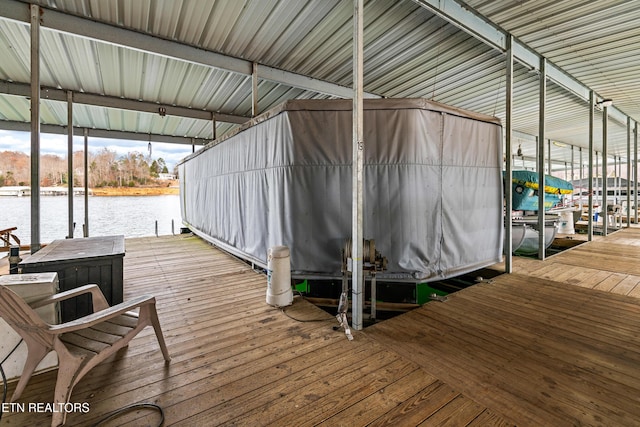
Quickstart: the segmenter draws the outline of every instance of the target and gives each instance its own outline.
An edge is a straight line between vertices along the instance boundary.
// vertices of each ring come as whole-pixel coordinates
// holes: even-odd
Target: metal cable
[[[158,427],[162,426],[164,423],[164,412],[162,408],[158,405],[149,403],[137,403],[139,404],[134,404],[123,407],[109,414],[97,422],[91,427],[96,427],[103,423],[123,414],[131,410],[139,408],[148,408],[153,409],[159,412],[161,417],[160,424],[159,422]]]

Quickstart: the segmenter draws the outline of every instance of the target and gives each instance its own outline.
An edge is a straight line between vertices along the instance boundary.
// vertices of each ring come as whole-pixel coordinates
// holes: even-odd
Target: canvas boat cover
[[[179,163],[182,217],[185,224],[198,235],[249,261],[266,267],[268,248],[283,245],[290,247],[292,274],[299,277],[341,277],[341,250],[352,229],[352,100],[291,100],[252,120],[232,134],[210,144]],[[501,261],[503,237],[502,131],[499,119],[458,109],[422,99],[365,99],[364,104],[364,238],[375,240],[376,249],[388,259],[388,270],[377,277],[417,281],[429,281],[458,275]]]

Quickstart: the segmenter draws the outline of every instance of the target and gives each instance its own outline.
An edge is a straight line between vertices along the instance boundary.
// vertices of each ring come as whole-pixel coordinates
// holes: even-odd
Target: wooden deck
[[[516,259],[514,275],[503,275],[450,296],[446,303],[436,302],[355,333],[355,340],[349,343],[342,332],[332,330],[336,319],[299,298],[284,313],[265,304],[266,278],[243,263],[191,236],[127,239],[125,262],[125,298],[149,292],[157,296],[159,314],[173,362],[165,366],[151,330],[145,331],[113,359],[95,368],[75,389],[71,401],[89,404],[90,412],[69,414],[67,426],[89,426],[107,413],[133,403],[148,402],[163,406],[166,425],[189,426],[235,425],[276,426],[326,425],[331,426],[390,425],[552,426],[575,425],[631,426],[640,423],[640,313],[639,288],[640,230],[629,229],[578,247],[543,261]],[[50,402],[56,371],[34,376],[19,402]],[[2,426],[49,426],[49,414],[10,412],[3,414]],[[143,410],[130,413],[105,425],[155,425],[159,418],[154,412]]]

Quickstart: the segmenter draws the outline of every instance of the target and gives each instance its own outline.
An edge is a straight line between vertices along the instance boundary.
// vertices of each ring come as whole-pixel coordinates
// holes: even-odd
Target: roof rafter
[[[170,40],[116,26],[63,13],[52,9],[42,8],[43,12],[41,26],[50,29],[146,52],[245,75],[252,75],[253,63],[245,59],[230,56]],[[333,83],[265,65],[258,64],[258,77],[262,79],[285,85],[333,96],[344,98],[352,98],[354,89]],[[26,23],[30,22],[28,10],[25,3],[14,0],[0,0],[0,17]],[[366,93],[364,97],[379,98],[378,94]]]
[[[185,137],[156,134],[149,134],[134,132],[101,129],[87,128],[89,137],[142,141],[191,145],[204,145],[210,141],[209,139]],[[30,123],[26,122],[9,121],[3,120],[0,123],[0,128],[5,130],[27,132],[31,132]],[[68,127],[48,124],[40,124],[41,133],[64,135],[68,134]],[[74,127],[74,136],[84,136],[84,127]]]
[[[498,50],[505,53],[508,32],[466,6],[462,6],[454,0],[412,0],[417,4],[442,18],[478,39]],[[557,66],[547,60],[546,71],[547,78],[574,94],[584,101],[588,102],[591,89]],[[513,46],[515,59],[532,70],[539,70],[542,55],[514,37]],[[609,117],[621,123],[626,123],[627,114],[614,107],[609,107]]]
[[[116,97],[88,93],[84,92],[73,91],[73,103],[103,107],[120,109],[151,113],[159,113],[160,109],[165,109],[163,114],[202,120],[215,120],[221,122],[237,124],[242,124],[251,119],[250,117],[241,116],[183,107]],[[0,80],[0,94],[5,94],[30,97],[30,85],[28,84],[11,82]],[[67,90],[59,89],[48,87],[41,87],[41,98],[46,99],[67,102]]]

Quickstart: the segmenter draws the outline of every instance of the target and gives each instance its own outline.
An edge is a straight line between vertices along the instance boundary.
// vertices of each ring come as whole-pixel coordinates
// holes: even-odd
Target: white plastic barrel
[[[285,246],[275,246],[268,249],[267,282],[267,287],[266,300],[267,304],[278,307],[284,307],[292,304],[293,299],[293,295],[291,287],[290,254],[289,248]]]
[[[558,229],[558,233],[571,235],[576,233],[575,232],[573,218],[573,211],[565,211],[560,214],[560,219]]]

